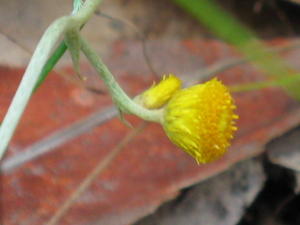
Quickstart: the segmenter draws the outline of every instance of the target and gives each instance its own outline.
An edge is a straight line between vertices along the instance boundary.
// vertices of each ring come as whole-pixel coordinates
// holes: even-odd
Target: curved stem
[[[11,104],[1,126],[0,131],[0,160],[3,155],[11,138],[20,119],[31,96],[33,90],[45,63],[49,56],[53,47],[64,31],[66,27],[67,23],[67,17],[64,17],[54,22],[48,29],[47,29],[39,43],[26,70],[21,82],[18,88]]]
[[[81,47],[83,52],[99,74],[109,89],[113,99],[122,111],[124,111],[138,116],[145,120],[160,123],[162,118],[162,110],[149,110],[141,106],[133,101],[124,91],[119,85],[112,74],[106,66],[101,60],[97,53],[96,53],[82,37],[80,37]]]
[[[69,24],[69,28],[73,29],[73,28],[77,27],[78,29],[87,22],[96,10],[98,6],[103,0],[86,0],[83,5],[79,12],[71,16],[72,23]]]
[[[1,126],[0,131],[0,159],[2,158],[7,148],[9,142],[13,134],[22,115],[34,89],[44,65],[45,65],[50,54],[57,42],[66,31],[72,29],[79,29],[91,16],[101,2],[103,0],[87,0],[84,4],[79,12],[71,16],[66,16],[56,20],[45,32],[42,37],[35,51],[27,68],[10,106]]]

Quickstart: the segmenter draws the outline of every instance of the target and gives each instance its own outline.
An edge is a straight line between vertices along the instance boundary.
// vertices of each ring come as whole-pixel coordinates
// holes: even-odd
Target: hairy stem
[[[148,110],[134,102],[124,91],[119,85],[112,74],[106,66],[102,61],[98,55],[89,45],[83,38],[80,38],[81,46],[83,52],[94,67],[109,89],[110,92],[113,99],[116,103],[120,109],[122,111],[136,115],[148,121],[157,122],[161,122],[162,114],[162,110]]]
[[[103,0],[86,0],[81,10],[77,13],[71,16],[66,16],[56,20],[53,24],[50,25],[43,35],[35,51],[27,68],[6,115],[2,123],[0,130],[0,160],[4,154],[22,115],[26,107],[44,66],[57,42],[64,34],[67,30],[74,29],[79,30],[86,22],[91,16],[101,2]]]
[[[66,27],[68,18],[64,17],[54,22],[48,29],[47,29],[39,43],[26,70],[21,82],[18,88],[11,104],[1,126],[0,131],[0,160],[3,155],[11,138],[20,119],[31,96],[32,90],[33,90],[45,63],[47,60],[51,51],[63,32]]]

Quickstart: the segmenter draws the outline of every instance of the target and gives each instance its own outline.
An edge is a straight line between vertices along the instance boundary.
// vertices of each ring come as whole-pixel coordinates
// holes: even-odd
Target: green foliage
[[[294,76],[294,70],[285,64],[283,60],[277,55],[275,53],[271,53],[267,47],[257,38],[255,34],[242,25],[228,13],[221,8],[212,0],[172,0],[192,15],[200,22],[206,26],[219,37],[233,45],[238,49],[250,60],[266,74],[275,83],[280,85],[289,93],[296,98],[300,100],[300,95],[299,88],[295,85],[291,85],[291,82],[282,82],[286,77],[289,81],[291,76]],[[276,82],[277,79],[280,79],[280,82]]]
[[[244,28],[240,23],[226,12],[216,5],[213,0],[172,0],[175,2],[198,20],[209,28],[217,35],[221,38],[237,46],[241,46],[253,39],[255,39],[255,35],[250,31]]]

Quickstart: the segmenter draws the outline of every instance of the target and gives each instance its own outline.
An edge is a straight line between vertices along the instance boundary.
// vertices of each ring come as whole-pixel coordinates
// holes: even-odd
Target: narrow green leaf
[[[265,45],[258,39],[254,33],[241,24],[228,13],[220,7],[212,0],[172,0],[196,18],[200,22],[205,25],[218,36],[238,48],[244,55],[264,72],[272,79],[278,79],[291,76],[296,72],[286,64],[278,55],[271,53]],[[282,87],[293,96],[300,99],[299,88],[293,85],[282,83]]]
[[[37,88],[40,87],[40,86],[46,78],[49,73],[52,70],[59,60],[63,55],[66,52],[67,48],[67,47],[63,40],[60,44],[52,54],[50,58],[48,59],[39,76],[39,78],[34,88],[33,92],[36,91]]]

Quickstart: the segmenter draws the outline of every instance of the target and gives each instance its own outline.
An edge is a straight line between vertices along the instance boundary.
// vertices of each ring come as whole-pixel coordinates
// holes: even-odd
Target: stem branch
[[[22,115],[26,107],[44,66],[51,53],[57,42],[64,34],[67,30],[74,29],[79,30],[82,25],[86,23],[101,2],[103,0],[87,0],[82,7],[79,12],[73,15],[60,18],[53,22],[45,32],[40,40],[28,66],[23,76],[23,77],[10,106],[1,126],[0,131],[0,161],[4,154]]]

